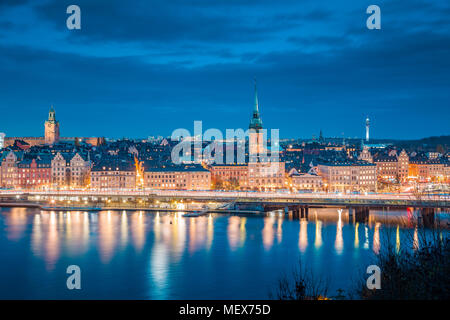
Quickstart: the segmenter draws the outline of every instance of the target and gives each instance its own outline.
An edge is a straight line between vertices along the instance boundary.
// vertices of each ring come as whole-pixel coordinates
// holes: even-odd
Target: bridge
[[[381,194],[352,194],[318,193],[262,192],[234,191],[193,191],[171,190],[108,190],[32,191],[0,190],[0,206],[19,207],[30,207],[53,211],[58,210],[81,211],[121,210],[160,211],[181,211],[194,212],[184,216],[191,217],[199,216],[198,212],[215,212],[249,214],[260,213],[268,211],[281,210],[294,217],[307,219],[311,208],[344,208],[348,210],[348,217],[355,222],[368,222],[370,209],[388,210],[393,209],[406,209],[410,212],[417,210],[419,220],[424,224],[430,226],[434,225],[437,213],[443,210],[448,212],[450,208],[450,195]]]
[[[242,206],[261,205],[265,208],[279,208],[300,206],[305,207],[343,207],[402,208],[410,207],[417,208],[450,208],[450,195],[418,195],[402,193],[396,194],[348,194],[326,193],[306,193],[272,192],[230,191],[195,191],[173,190],[103,190],[97,191],[93,190],[39,191],[0,190],[0,203],[15,201],[19,202],[24,201],[66,201],[95,203],[99,204],[117,201],[124,203],[151,203],[157,201],[162,202],[185,201],[233,203],[237,207]]]

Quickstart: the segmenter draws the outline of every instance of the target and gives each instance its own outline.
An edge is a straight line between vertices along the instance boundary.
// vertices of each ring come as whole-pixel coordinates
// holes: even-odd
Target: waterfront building
[[[281,161],[273,161],[271,162],[249,162],[248,167],[248,189],[252,190],[271,191],[269,190],[282,189],[287,188],[286,182],[285,167],[285,163]]]
[[[18,163],[18,180],[17,187],[24,189],[45,190],[50,186],[51,180],[51,158],[47,156],[41,156],[43,157],[30,158],[24,159]]]
[[[144,186],[147,188],[168,190],[166,189],[187,190],[211,190],[211,173],[207,170],[200,166],[187,167],[179,166],[180,167],[158,168],[151,168],[145,169],[144,176]]]
[[[214,164],[209,167],[211,174],[211,180],[217,184],[221,182],[226,189],[228,183],[229,188],[246,190],[248,187],[248,164]]]
[[[88,154],[87,157],[77,152],[70,161],[70,184],[69,184],[72,188],[76,188],[83,187],[87,186],[89,181],[91,166],[91,162]]]
[[[0,169],[0,186],[4,188],[15,188],[18,184],[18,162],[23,158],[23,152],[8,151],[3,153],[0,159],[1,164]]]
[[[300,173],[294,169],[289,173],[290,181],[289,187],[296,191],[303,190],[314,191],[318,191],[322,190],[323,186],[323,178],[315,173],[311,171],[307,173]]]
[[[70,174],[69,163],[70,163],[70,159],[67,154],[62,153],[58,152],[52,160],[51,163],[51,182],[53,188],[64,188],[68,186]]]
[[[377,177],[379,180],[397,182],[398,180],[398,161],[396,156],[381,155],[374,158],[373,162],[376,166]]]
[[[448,162],[447,161],[444,165],[444,177],[443,182],[446,183],[450,183],[450,163]]]
[[[404,149],[398,155],[396,149],[385,149],[371,148],[365,144],[357,159],[363,161],[370,163],[375,163],[377,170],[377,176],[378,180],[396,182],[400,183],[406,181],[408,176],[409,164],[409,157],[407,153]]]
[[[348,162],[337,162],[323,163],[318,165],[318,174],[323,177],[324,188],[329,191],[336,192],[336,191],[343,192],[349,191],[368,192],[372,192],[377,190],[377,184],[376,165],[366,162],[360,161]]]
[[[445,164],[439,159],[429,159],[421,155],[412,158],[409,162],[409,177],[413,179],[417,179],[420,181],[442,181],[446,180],[445,174]]]
[[[85,187],[88,183],[90,174],[91,164],[90,160],[85,156],[78,153],[64,153],[58,152],[51,161],[51,183],[54,188],[78,188]]]
[[[107,190],[130,189],[136,189],[136,169],[134,164],[131,160],[125,159],[120,159],[117,157],[106,159],[94,164],[90,174],[90,187],[94,190]]]

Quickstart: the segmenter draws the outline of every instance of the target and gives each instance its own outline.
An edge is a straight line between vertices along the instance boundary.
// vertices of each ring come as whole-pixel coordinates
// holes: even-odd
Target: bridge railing
[[[0,197],[8,197],[15,196],[21,197],[27,195],[31,195],[53,197],[74,196],[103,197],[112,197],[116,196],[123,197],[156,197],[181,198],[185,197],[198,198],[221,199],[231,199],[274,200],[306,200],[314,202],[323,201],[344,202],[349,203],[353,201],[356,202],[371,201],[378,202],[382,201],[396,203],[401,200],[407,202],[441,202],[446,203],[450,202],[450,195],[424,195],[419,199],[412,194],[369,194],[365,195],[359,194],[314,193],[303,194],[299,193],[277,192],[260,192],[238,191],[206,191],[162,190],[149,189],[141,190],[121,189],[123,190],[71,190],[41,191],[0,190]]]

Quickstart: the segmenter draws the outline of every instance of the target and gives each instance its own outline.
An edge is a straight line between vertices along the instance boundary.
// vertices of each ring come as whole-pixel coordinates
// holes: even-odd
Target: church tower
[[[262,121],[260,117],[258,99],[256,81],[255,79],[255,97],[253,113],[249,126],[249,149],[250,157],[257,157],[263,153],[263,140],[264,136],[263,131]]]
[[[49,114],[48,119],[45,123],[45,143],[51,145],[58,142],[60,137],[59,128],[59,123],[60,122],[56,121],[55,112],[53,107],[52,105]]]

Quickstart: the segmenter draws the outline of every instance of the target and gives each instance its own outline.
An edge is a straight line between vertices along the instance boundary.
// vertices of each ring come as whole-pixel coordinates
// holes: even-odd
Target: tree
[[[239,190],[240,186],[239,181],[237,178],[231,178],[229,182],[229,189],[232,190]]]
[[[291,276],[283,275],[278,281],[278,285],[274,292],[269,292],[269,298],[281,300],[328,300],[327,296],[329,285],[329,280],[321,277],[317,277],[312,270],[299,261],[298,267],[294,269]]]
[[[212,180],[212,189],[217,190],[223,190],[224,188],[224,184],[221,178],[219,177],[214,177]]]

